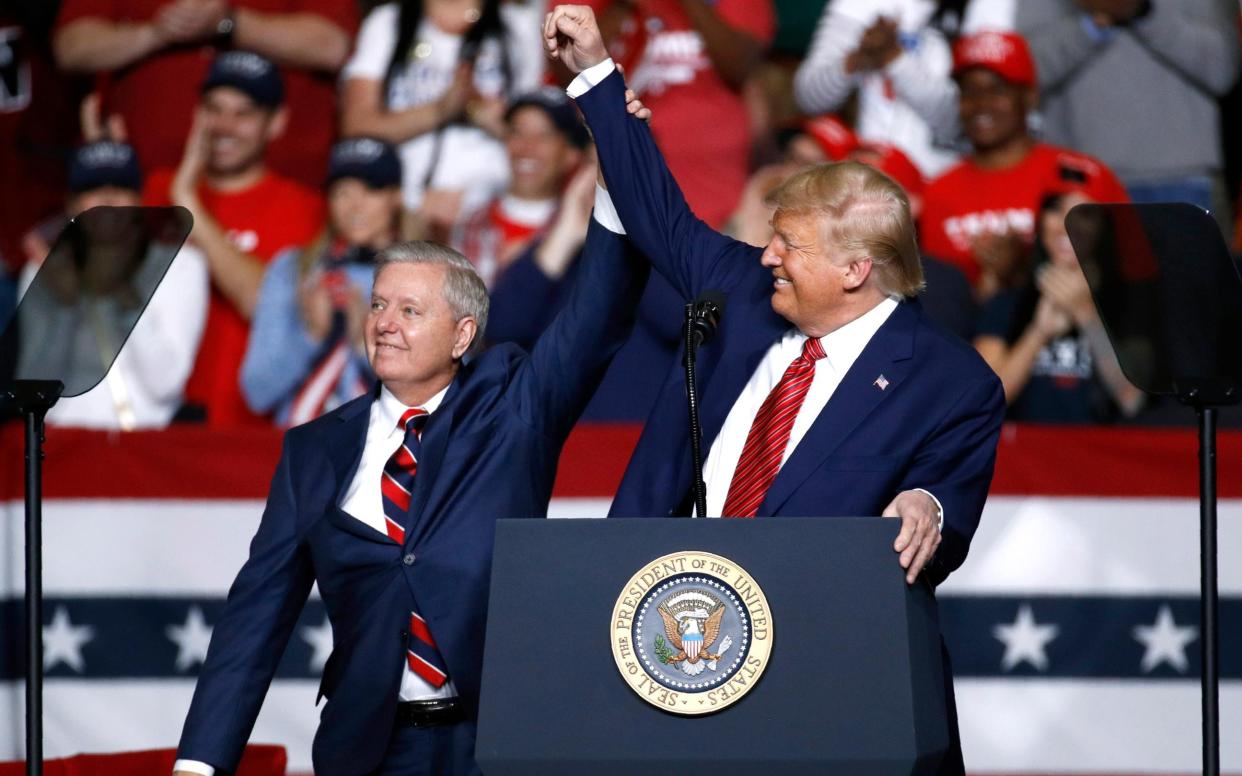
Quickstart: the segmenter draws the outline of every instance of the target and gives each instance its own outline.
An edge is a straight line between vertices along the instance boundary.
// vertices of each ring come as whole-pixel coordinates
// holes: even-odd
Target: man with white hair
[[[176,773],[211,774],[236,767],[273,674],[313,583],[317,583],[331,622],[334,647],[321,680],[320,697],[328,697],[312,751],[316,774],[475,774],[474,741],[495,520],[502,517],[544,517],[561,447],[611,359],[628,334],[647,271],[626,250],[625,242],[593,220],[577,285],[563,311],[529,352],[504,344],[468,358],[486,325],[489,298],[480,277],[463,255],[435,243],[401,243],[380,252],[364,335],[368,359],[380,382],[375,391],[288,432],[262,520],[215,631],[181,738]]]

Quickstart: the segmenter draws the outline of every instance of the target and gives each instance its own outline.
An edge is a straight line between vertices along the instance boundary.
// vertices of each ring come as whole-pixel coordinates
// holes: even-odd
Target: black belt
[[[464,707],[459,698],[451,698],[399,702],[397,706],[396,725],[420,728],[455,724],[465,719]]]

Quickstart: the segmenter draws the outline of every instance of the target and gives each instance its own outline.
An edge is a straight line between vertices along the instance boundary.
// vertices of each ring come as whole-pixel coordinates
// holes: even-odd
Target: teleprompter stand
[[[1065,220],[1068,232],[1123,372],[1132,383],[1149,394],[1174,397],[1197,412],[1199,427],[1202,709],[1203,774],[1216,776],[1220,773],[1219,694],[1220,671],[1217,560],[1216,428],[1218,408],[1238,403],[1242,396],[1242,281],[1211,215],[1189,204],[1119,205],[1081,204],[1072,209]]]
[[[91,389],[104,378],[190,230],[193,219],[183,208],[147,208],[97,207],[80,214],[65,227],[10,319],[0,329],[0,418],[21,415],[25,429],[25,553],[26,775],[43,775],[42,514],[42,469],[45,416],[61,397],[75,397]]]

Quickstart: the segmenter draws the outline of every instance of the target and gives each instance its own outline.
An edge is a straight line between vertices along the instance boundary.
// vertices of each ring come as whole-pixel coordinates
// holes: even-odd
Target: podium
[[[501,520],[497,528],[476,755],[486,776],[649,773],[691,770],[709,774],[911,774],[934,773],[948,744],[940,632],[935,597],[926,583],[908,587],[892,547],[900,521],[875,518],[765,518],[753,520],[623,519],[591,520]],[[685,662],[660,665],[680,648],[682,657],[700,650],[698,667]],[[763,661],[737,657],[765,640]],[[687,630],[677,642],[677,624],[663,627],[657,609]],[[635,661],[653,666],[651,677],[637,676]],[[681,691],[682,687],[707,686],[720,681],[710,693]],[[746,676],[751,662],[763,662],[761,676]],[[702,660],[712,649],[723,653],[716,665]],[[732,661],[739,664],[733,680],[722,681]],[[698,588],[678,594],[682,581]],[[731,568],[723,580],[711,570]],[[727,565],[694,559],[725,558]],[[762,607],[750,588],[762,589]]]

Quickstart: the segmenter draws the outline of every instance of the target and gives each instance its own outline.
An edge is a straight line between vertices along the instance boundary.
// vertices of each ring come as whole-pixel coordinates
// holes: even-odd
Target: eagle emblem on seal
[[[687,675],[696,676],[706,669],[717,671],[717,662],[733,643],[727,635],[722,641],[718,651],[712,652],[721,630],[721,624],[726,608],[717,597],[702,589],[692,589],[674,593],[656,608],[663,620],[664,630],[672,649],[660,643],[664,640],[658,637],[655,652],[662,663],[680,668]]]

